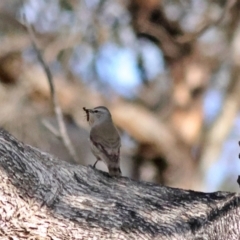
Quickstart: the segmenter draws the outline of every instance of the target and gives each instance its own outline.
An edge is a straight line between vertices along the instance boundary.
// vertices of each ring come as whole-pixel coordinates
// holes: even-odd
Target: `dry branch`
[[[123,239],[182,239],[186,240],[199,239],[217,240],[238,239],[240,232],[240,194],[223,192],[205,193],[170,188],[156,185],[152,183],[138,182],[123,177],[113,178],[106,173],[101,172],[90,167],[72,165],[57,159],[50,155],[20,142],[1,128],[0,133],[0,204],[1,213],[0,223],[1,227],[0,234],[1,239],[8,237],[12,239]]]
[[[196,170],[196,167],[189,151],[187,147],[185,146],[177,139],[172,130],[168,125],[159,119],[156,115],[140,105],[123,102],[118,102],[120,103],[114,105],[111,110],[114,118],[114,122],[122,129],[123,129],[140,144],[146,144],[151,146],[151,152],[156,154],[158,156],[164,156],[168,165],[168,175],[165,179],[165,183],[169,186],[177,187],[181,186],[188,189],[193,189],[197,185],[196,183],[200,181],[197,174],[194,174]],[[141,119],[141,121],[132,121],[132,119]]]
[[[217,18],[213,20],[205,19],[203,21],[194,33],[189,33],[184,35],[177,38],[177,41],[180,43],[188,43],[197,40],[198,36],[199,37],[205,32],[212,27],[221,24],[226,17],[237,2],[237,0],[227,0],[226,3],[222,12]]]
[[[141,36],[145,36],[152,41],[158,43],[165,56],[166,60],[176,60],[180,59],[184,56],[188,55],[192,52],[192,48],[195,41],[205,32],[211,27],[220,25],[226,18],[236,4],[238,0],[231,0],[227,1],[221,13],[216,19],[209,19],[208,17],[204,18],[202,22],[196,27],[196,31],[191,33],[185,33],[181,26],[177,23],[168,19],[165,13],[162,2],[157,1],[153,0],[150,5],[148,2],[139,0],[132,0],[129,5],[129,9],[131,13],[134,27],[137,34]]]
[[[59,129],[59,134],[55,135],[61,139],[64,145],[75,162],[77,162],[77,156],[73,146],[67,132],[66,126],[65,126],[63,114],[57,98],[54,84],[53,77],[51,73],[50,69],[46,63],[43,56],[42,55],[40,49],[38,48],[36,39],[32,28],[30,24],[25,21],[26,23],[27,30],[31,40],[34,50],[36,51],[37,57],[45,73],[49,83],[52,101],[53,106]],[[49,130],[54,128],[52,127],[48,128],[50,124],[46,125],[46,124],[43,126],[48,126],[47,129]]]
[[[228,90],[225,95],[225,100],[223,104],[221,112],[213,123],[211,127],[203,135],[203,149],[201,155],[199,167],[199,171],[203,176],[208,169],[218,160],[225,141],[227,138],[231,130],[235,120],[240,108],[240,101],[239,97],[240,85],[240,80],[239,76],[240,70],[236,65],[232,71],[232,76],[231,83],[229,86]]]

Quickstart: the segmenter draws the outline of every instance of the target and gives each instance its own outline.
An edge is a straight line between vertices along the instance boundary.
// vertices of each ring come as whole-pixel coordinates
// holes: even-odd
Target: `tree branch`
[[[34,50],[36,51],[37,57],[40,63],[43,68],[49,83],[53,107],[58,124],[59,130],[59,134],[56,135],[59,136],[67,150],[69,154],[76,163],[77,161],[77,156],[73,146],[67,132],[66,126],[65,125],[62,111],[58,101],[54,85],[53,77],[49,68],[45,61],[37,44],[37,40],[36,39],[32,28],[30,24],[25,20],[25,21],[28,33],[30,37]],[[46,124],[49,126],[47,128],[49,131],[49,127],[50,123]],[[45,127],[47,125],[45,124],[44,124]],[[53,129],[53,127],[50,128]]]
[[[112,178],[108,174],[89,167],[73,165],[55,158],[37,149],[20,142],[4,130],[0,128],[0,207],[1,215],[0,222],[1,228],[0,237],[7,236],[13,239],[28,239],[32,238],[45,239],[153,239],[182,239],[186,240],[199,239],[217,240],[238,239],[240,232],[240,194],[223,192],[205,193],[175,189],[144,182],[137,182],[124,177]]]
[[[180,36],[176,38],[177,42],[181,43],[181,44],[185,43],[189,43],[194,41],[210,28],[218,25],[226,18],[227,14],[229,14],[230,10],[234,7],[237,2],[237,0],[229,0],[225,2],[227,3],[226,4],[222,12],[217,19],[212,20],[206,19],[203,20],[203,21],[194,33],[189,33],[182,36]]]

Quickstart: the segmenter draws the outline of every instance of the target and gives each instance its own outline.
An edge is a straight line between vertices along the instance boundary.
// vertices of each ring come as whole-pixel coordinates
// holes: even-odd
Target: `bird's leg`
[[[100,161],[100,158],[97,158],[96,162],[94,163],[93,167],[94,169],[98,161]]]

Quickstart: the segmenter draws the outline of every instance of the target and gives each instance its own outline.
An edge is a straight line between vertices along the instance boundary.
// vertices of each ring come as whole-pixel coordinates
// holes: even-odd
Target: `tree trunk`
[[[218,240],[239,239],[240,231],[240,194],[223,192],[205,193],[175,189],[144,182],[137,182],[125,177],[113,178],[106,173],[96,170],[91,167],[78,166],[59,160],[48,154],[20,142],[4,130],[0,130],[0,226],[0,233],[1,239],[172,239],[214,239]]]

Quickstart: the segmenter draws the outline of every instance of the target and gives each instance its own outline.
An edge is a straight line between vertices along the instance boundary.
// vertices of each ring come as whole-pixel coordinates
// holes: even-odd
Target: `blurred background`
[[[42,121],[48,121],[57,127],[55,116],[53,110],[47,78],[32,46],[23,18],[24,13],[28,22],[33,25],[37,41],[45,60],[52,72],[58,98],[63,111],[68,131],[78,156],[78,163],[85,165],[93,164],[95,159],[91,153],[88,141],[89,129],[82,107],[90,108],[105,104],[110,110],[122,137],[121,166],[123,175],[139,180],[149,181],[169,186],[204,191],[215,191],[219,190],[240,191],[236,181],[240,170],[239,152],[240,128],[240,6],[240,0],[223,1],[219,0],[102,0],[0,0],[0,125],[19,139],[67,161],[72,161],[62,142],[43,126]],[[98,163],[97,168],[107,171],[106,166],[102,163]]]

